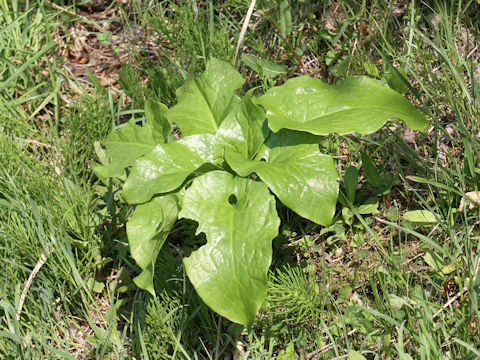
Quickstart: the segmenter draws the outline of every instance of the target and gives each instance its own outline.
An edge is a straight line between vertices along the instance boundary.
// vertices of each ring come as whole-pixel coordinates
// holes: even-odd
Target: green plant
[[[292,267],[289,265],[279,269],[274,273],[270,282],[268,298],[271,307],[280,310],[275,310],[277,314],[283,316],[286,320],[298,325],[298,321],[303,321],[315,323],[317,319],[318,309],[321,308],[325,296],[324,291],[317,282],[315,271],[312,266],[303,269],[300,267]]]
[[[338,192],[337,174],[333,158],[318,151],[319,135],[376,132],[388,119],[399,118],[414,130],[426,126],[426,118],[398,93],[370,79],[359,77],[349,78],[337,85],[328,85],[319,80],[304,76],[291,79],[281,86],[272,88],[264,96],[254,97],[252,88],[241,99],[235,94],[245,81],[228,63],[211,58],[203,75],[186,83],[177,91],[178,103],[170,108],[150,100],[145,105],[146,124],[139,128],[134,119],[108,136],[105,142],[105,156],[111,160],[94,169],[101,178],[123,176],[125,168],[132,166],[121,193],[128,204],[138,204],[126,228],[132,256],[143,271],[134,281],[137,285],[153,294],[154,265],[159,251],[178,218],[186,218],[199,222],[197,233],[204,232],[208,242],[183,260],[187,275],[200,296],[213,310],[237,323],[249,324],[253,321],[267,293],[267,273],[272,257],[271,241],[278,233],[280,221],[276,211],[275,198],[270,191],[285,205],[303,217],[321,225],[328,225],[334,216]],[[179,141],[169,142],[172,123],[178,126],[183,137]]]

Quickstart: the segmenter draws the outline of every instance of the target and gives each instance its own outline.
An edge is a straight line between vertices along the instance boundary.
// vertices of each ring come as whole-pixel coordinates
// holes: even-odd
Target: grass
[[[360,183],[352,209],[344,212],[340,205],[332,227],[324,229],[280,208],[283,232],[274,242],[274,257],[267,300],[253,326],[242,328],[212,313],[195,293],[181,265],[182,248],[195,248],[193,224],[180,222],[157,264],[156,299],[138,290],[131,280],[139,270],[129,255],[124,225],[132,211],[118,200],[117,183],[100,184],[90,170],[95,160],[95,141],[102,140],[111,128],[133,116],[141,120],[145,95],[170,105],[175,102],[175,88],[203,69],[210,55],[233,62],[239,34],[249,3],[241,1],[170,2],[134,0],[122,7],[125,32],[141,31],[131,44],[130,67],[124,65],[119,82],[123,88],[96,89],[83,79],[71,77],[52,51],[52,30],[73,25],[71,16],[42,2],[0,1],[0,149],[0,355],[5,359],[64,358],[213,358],[236,354],[241,358],[326,359],[353,357],[354,350],[367,359],[474,359],[480,356],[480,274],[478,208],[458,210],[465,193],[478,190],[480,146],[478,139],[479,94],[478,5],[475,1],[413,2],[356,1],[332,2],[290,1],[292,27],[286,33],[280,18],[288,16],[273,2],[259,0],[240,50],[265,61],[253,69],[239,56],[235,64],[253,86],[269,87],[297,74],[309,74],[331,82],[348,75],[369,75],[395,84],[430,117],[427,131],[413,135],[400,126],[390,125],[376,135],[332,137],[321,143],[323,151],[335,154],[341,178],[350,165],[359,169]],[[391,175],[393,186],[377,196],[378,208],[362,215],[357,207],[377,190],[369,181],[360,153],[366,152],[384,179]],[[416,225],[402,219],[404,212],[422,209],[435,213],[436,222],[428,226]],[[274,75],[265,72],[266,61],[284,65],[285,71]],[[60,5],[73,12],[87,8],[65,3]],[[24,285],[32,275],[30,287]]]
[[[93,157],[93,142],[104,136],[111,127],[109,102],[96,96],[84,97],[66,113],[60,103],[60,76],[58,67],[52,59],[50,34],[60,18],[42,3],[2,2],[1,35],[3,64],[0,72],[2,76],[0,99],[1,109],[0,215],[1,261],[0,268],[3,274],[1,284],[2,321],[0,326],[2,333],[0,352],[5,359],[64,358],[87,357],[94,353],[112,352],[111,347],[118,353],[124,352],[122,340],[110,334],[114,323],[108,321],[107,311],[89,285],[89,279],[94,278],[102,258],[102,239],[97,227],[104,220],[98,212],[98,199],[92,189],[91,175],[87,172]],[[97,341],[97,348],[91,344]],[[31,276],[30,286],[26,285]],[[107,334],[116,341],[107,338]]]

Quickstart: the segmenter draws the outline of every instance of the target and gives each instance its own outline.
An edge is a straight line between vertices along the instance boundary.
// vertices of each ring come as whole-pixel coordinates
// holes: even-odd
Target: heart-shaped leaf
[[[272,133],[267,142],[262,148],[253,161],[248,161],[234,151],[226,151],[226,160],[233,170],[241,176],[247,176],[254,172],[265,182],[273,193],[279,198],[281,202],[301,216],[321,225],[329,226],[334,214],[338,193],[337,172],[332,158],[319,152],[318,145],[310,144],[303,144],[287,146],[277,146],[281,144],[289,144],[283,138],[290,137],[291,142],[296,136],[299,143],[303,136],[308,143],[310,135],[287,131],[283,131],[277,134]]]
[[[252,324],[267,292],[267,273],[272,257],[271,241],[278,234],[279,220],[275,206],[275,200],[265,184],[248,179],[236,177],[224,171],[213,171],[196,178],[185,193],[180,217],[192,219],[199,223],[197,233],[204,232],[207,238],[207,243],[184,260],[187,275],[204,302],[216,312],[234,322],[242,324]]]
[[[332,133],[345,134],[352,133],[369,134],[378,130],[390,119],[399,119],[412,129],[417,130],[423,129],[427,124],[425,117],[403,96],[371,79],[364,77],[350,77],[336,85],[329,85],[318,79],[305,76],[301,76],[287,80],[282,86],[272,88],[264,95],[257,99],[256,103],[262,105],[266,110],[270,128],[276,132],[283,128],[304,131],[319,135],[327,135]]]
[[[122,193],[125,199],[129,203],[143,203],[148,201],[156,194],[169,192],[178,188],[190,174],[206,163],[213,162],[213,135],[209,134],[202,134],[187,137],[173,143],[159,144],[148,154],[136,161],[129,176],[124,185]]]
[[[204,73],[196,78],[188,81],[181,87],[177,91],[178,103],[166,112],[166,116],[170,123],[176,123],[181,129],[183,136],[205,133],[215,134],[220,124],[235,104],[239,101],[234,92],[244,84],[244,79],[229,63],[211,58]]]
[[[155,296],[153,282],[155,262],[159,252],[169,233],[177,219],[179,209],[178,198],[174,195],[165,195],[167,196],[153,198],[150,202],[143,204],[137,206],[131,218],[127,224],[127,234],[131,253],[138,266],[144,271],[134,279],[135,284],[139,287],[148,291]]]

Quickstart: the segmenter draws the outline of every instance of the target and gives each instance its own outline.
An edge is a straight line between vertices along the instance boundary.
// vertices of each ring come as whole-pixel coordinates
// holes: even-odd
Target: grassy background
[[[0,279],[0,355],[5,359],[68,358],[90,359],[227,358],[331,359],[335,358],[368,359],[474,359],[480,356],[479,295],[480,287],[478,209],[458,208],[466,193],[478,190],[479,156],[479,6],[476,1],[258,1],[236,60],[235,49],[249,3],[235,0],[209,1],[14,1],[0,0]],[[282,224],[281,234],[274,242],[274,261],[270,275],[270,292],[254,326],[242,328],[212,313],[199,298],[186,277],[181,264],[182,250],[198,246],[193,223],[180,222],[157,262],[157,299],[135,288],[131,280],[139,270],[129,255],[124,224],[132,211],[118,200],[118,183],[100,184],[91,171],[97,144],[113,128],[133,116],[141,119],[145,96],[153,96],[167,105],[175,104],[175,88],[202,71],[210,55],[233,63],[248,80],[248,87],[259,86],[263,91],[295,75],[308,74],[332,83],[348,75],[367,75],[393,84],[429,116],[430,127],[418,134],[393,124],[370,136],[332,136],[320,144],[323,151],[334,155],[341,179],[350,165],[358,168],[360,185],[352,209],[339,207],[332,227],[322,228],[298,217],[287,209],[279,208]],[[429,209],[437,218],[431,226],[414,225],[402,217],[407,210]],[[392,186],[379,191],[366,164],[371,162],[383,182]],[[375,200],[367,210],[363,202],[373,196]]]

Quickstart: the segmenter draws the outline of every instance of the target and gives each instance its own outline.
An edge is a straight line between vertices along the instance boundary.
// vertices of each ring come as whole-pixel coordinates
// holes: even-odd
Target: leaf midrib
[[[218,126],[216,122],[215,115],[211,105],[207,99],[206,93],[201,86],[200,87],[197,79],[195,79],[195,84],[197,88],[201,94],[203,99],[206,104],[209,111],[211,115],[211,119],[209,120],[213,120],[213,126],[214,124],[215,133],[218,129]]]
[[[236,269],[237,264],[235,260],[235,256],[232,255],[235,254],[234,245],[234,217],[235,209],[232,209],[232,210],[229,215],[229,245],[232,256],[232,270],[233,276],[237,282],[234,283],[239,284],[240,279],[238,277],[237,267]],[[240,292],[238,286],[237,286],[235,290],[236,290],[238,296],[241,297]]]
[[[293,120],[294,118],[293,116],[289,117],[289,121],[291,121],[297,123],[308,123],[328,116],[338,114],[336,113],[344,112],[353,111],[357,109],[380,109],[384,110],[388,107],[372,106],[361,106],[359,107],[343,109],[335,111],[329,112],[327,114],[323,114],[315,117],[306,121],[301,121]],[[409,118],[411,119],[415,119],[415,117],[408,115],[403,111],[399,110],[394,110],[397,112],[404,114],[404,116]],[[395,118],[401,120],[403,119],[399,117],[398,117],[393,116],[388,118]]]

